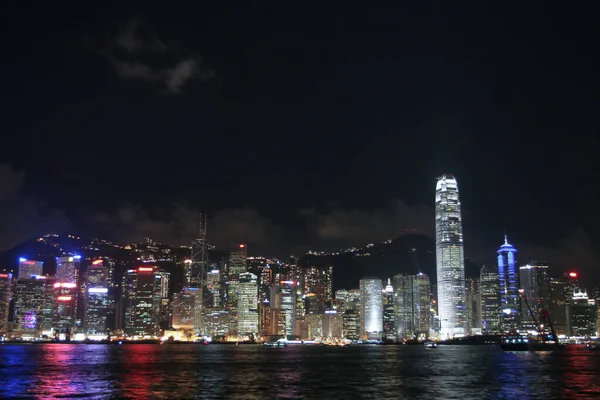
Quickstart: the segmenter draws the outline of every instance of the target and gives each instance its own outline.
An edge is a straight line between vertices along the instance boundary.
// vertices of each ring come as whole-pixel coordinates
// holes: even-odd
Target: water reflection
[[[325,398],[329,399],[370,398],[512,399],[545,398],[600,398],[600,356],[594,352],[572,349],[562,352],[551,353],[504,352],[494,346],[443,346],[435,350],[428,350],[419,346],[295,347],[267,349],[260,346],[126,345],[121,346],[48,344],[44,345],[0,345],[0,398],[127,398],[202,399]]]

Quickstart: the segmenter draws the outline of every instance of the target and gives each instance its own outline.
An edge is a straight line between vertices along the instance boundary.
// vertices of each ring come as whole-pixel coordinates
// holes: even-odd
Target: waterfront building
[[[258,304],[258,290],[257,275],[247,272],[239,275],[239,283],[237,287],[238,291],[237,296],[238,303],[236,308],[238,313],[237,324],[237,331],[238,335],[253,338],[257,336],[259,331]]]
[[[506,332],[516,330],[519,326],[520,320],[519,315],[520,311],[519,282],[517,265],[516,264],[516,257],[517,249],[509,243],[505,234],[504,243],[497,252],[498,279],[499,283],[501,316],[502,329]]]
[[[428,276],[422,273],[416,275],[400,274],[394,276],[392,280],[394,289],[395,307],[395,323],[397,336],[399,340],[408,339],[426,339],[429,335],[431,311],[430,288],[430,284]]]
[[[361,316],[360,333],[361,338],[369,340],[381,340],[383,332],[383,314],[382,283],[381,279],[368,277],[360,280],[361,310]]]
[[[9,315],[10,305],[10,301],[12,294],[12,274],[4,270],[0,272],[0,335],[4,335],[8,332]]]
[[[108,269],[104,264],[102,260],[96,260],[88,267],[86,277],[86,283],[87,293],[85,299],[85,333],[89,336],[104,336],[107,332],[107,315],[109,306],[108,289],[109,284],[108,275]]]
[[[388,282],[384,290],[383,297],[383,327],[384,339],[390,341],[396,341],[395,309],[394,289],[391,284],[390,279],[388,279]]]
[[[123,295],[122,295],[124,310],[125,333],[129,336],[138,337],[159,337],[160,284],[155,282],[161,279],[156,277],[159,268],[148,265],[144,265],[134,269],[126,271],[123,280]],[[157,297],[157,290],[159,293]]]
[[[519,268],[519,277],[520,285],[523,295],[530,307],[535,319],[539,321],[541,310],[549,310],[551,301],[550,294],[550,278],[548,274],[548,266],[546,262],[538,261],[532,261],[527,264]],[[534,323],[526,304],[525,301],[522,301],[521,308],[521,324],[526,329],[535,329]]]
[[[466,335],[466,313],[465,274],[461,207],[456,179],[451,175],[444,175],[437,180],[435,200],[436,248],[437,281],[438,293],[438,313],[441,324],[440,337],[444,339]]]
[[[13,336],[17,336],[23,338],[33,338],[40,336],[42,329],[42,313],[45,297],[44,298],[46,279],[44,276],[36,275],[30,275],[24,274],[29,277],[18,278],[14,283],[14,304],[13,327]]]
[[[498,271],[494,268],[484,266],[481,267],[480,274],[480,287],[481,327],[483,333],[499,333],[501,330],[500,317],[501,317],[499,293],[500,293],[498,275]]]

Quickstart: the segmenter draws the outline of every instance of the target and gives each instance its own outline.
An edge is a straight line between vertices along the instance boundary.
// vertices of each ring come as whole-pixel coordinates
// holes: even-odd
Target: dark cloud
[[[200,211],[182,204],[177,204],[168,209],[160,209],[148,210],[138,205],[126,204],[118,209],[116,213],[97,213],[92,216],[91,222],[95,230],[111,234],[115,240],[124,242],[137,241],[144,237],[148,237],[165,243],[180,244],[189,244],[191,240],[197,236],[199,225],[199,217]],[[262,248],[268,248],[279,243],[280,227],[258,214],[257,210],[246,208],[238,209],[223,209],[208,216],[208,237],[210,242],[220,247],[224,247],[231,243],[242,242],[258,245]]]
[[[27,195],[24,191],[25,174],[21,171],[17,171],[7,164],[0,164],[0,222],[0,250],[7,250],[22,242],[48,232],[59,232],[69,229],[71,225],[69,220],[62,211],[49,209],[43,202],[31,195]]]
[[[130,21],[110,38],[110,46],[103,52],[118,76],[124,79],[135,79],[163,83],[167,93],[175,94],[180,93],[184,86],[195,79],[205,81],[214,77],[214,72],[203,63],[202,58],[198,53],[186,48],[175,42],[167,44],[158,38],[149,25],[142,19],[138,18]]]
[[[396,238],[405,233],[417,233],[433,236],[433,212],[431,208],[420,205],[410,207],[401,200],[395,200],[382,209],[366,210],[353,210],[335,209],[329,212],[320,214],[312,213],[310,228],[316,237],[324,241],[359,245],[370,242]],[[310,210],[302,210],[301,214],[310,215]]]

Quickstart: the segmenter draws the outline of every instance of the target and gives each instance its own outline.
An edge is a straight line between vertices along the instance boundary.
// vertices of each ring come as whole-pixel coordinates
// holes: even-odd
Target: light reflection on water
[[[260,346],[123,345],[119,346],[60,344],[40,345],[0,345],[0,398],[144,398],[173,399],[182,398],[227,399],[304,398],[309,399],[390,398],[461,399],[600,398],[600,353],[570,348],[563,352],[503,352],[495,346],[444,346],[431,350],[418,346],[295,347],[281,348],[264,348]]]

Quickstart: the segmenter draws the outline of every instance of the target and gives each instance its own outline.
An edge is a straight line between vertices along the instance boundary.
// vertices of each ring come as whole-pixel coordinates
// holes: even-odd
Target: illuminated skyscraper
[[[127,270],[123,278],[123,297],[125,328],[125,333],[130,336],[145,337],[156,337],[159,333],[159,315],[160,303],[156,304],[160,299],[160,285],[157,284],[155,274],[158,270],[156,267],[145,265],[132,270]]]
[[[487,333],[496,333],[500,332],[500,310],[499,289],[498,272],[496,268],[491,268],[484,265],[480,271],[480,300],[482,332]]]
[[[429,333],[429,325],[431,305],[430,296],[430,286],[429,277],[422,273],[415,275],[398,274],[393,277],[393,282],[395,302],[395,316],[396,332],[399,339],[424,339],[428,337]]]
[[[385,289],[383,296],[383,323],[384,339],[394,341],[396,338],[395,311],[394,290],[389,279],[388,278],[388,283]],[[336,292],[336,298],[338,293]]]
[[[85,299],[85,330],[87,335],[98,335],[102,336],[106,334],[107,324],[107,314],[109,302],[108,295],[108,268],[104,266],[102,260],[96,260],[88,267],[86,277],[86,283],[87,293]]]
[[[11,292],[12,274],[5,271],[1,271],[0,274],[0,335],[5,334],[8,330],[9,307],[10,305]]]
[[[227,286],[226,293],[227,301],[226,305],[230,318],[230,333],[235,335],[237,331],[237,306],[238,300],[237,298],[239,278],[240,274],[247,273],[247,248],[246,244],[234,244],[230,246],[229,260],[227,268]]]
[[[78,297],[79,291],[76,283],[68,282],[56,282],[53,286],[54,290],[53,317],[52,327],[56,336],[57,334],[61,340],[70,340],[72,334],[76,326],[76,315],[78,304]]]
[[[77,283],[79,270],[78,269],[81,257],[82,256],[77,255],[73,256],[56,257],[57,264],[56,275],[56,281],[64,283]]]
[[[506,331],[516,330],[520,321],[519,315],[520,303],[518,288],[518,269],[516,263],[516,255],[517,249],[509,243],[505,234],[504,243],[497,252],[498,274],[500,294],[500,305],[502,312],[502,328]]]
[[[360,326],[361,332],[361,338],[372,340],[378,340],[382,338],[383,330],[383,311],[382,282],[380,278],[364,278],[360,280],[361,308],[361,322]]]
[[[438,312],[441,324],[440,337],[444,339],[466,335],[466,308],[464,255],[461,210],[457,182],[453,175],[444,175],[438,179],[436,186],[435,205],[437,281],[438,293]]]
[[[14,327],[14,333],[22,337],[38,337],[41,332],[42,326],[42,311],[44,304],[45,282],[46,280],[44,276],[36,275],[30,275],[26,278],[18,278],[15,283],[14,319],[13,317]]]
[[[237,322],[237,331],[239,335],[246,335],[252,337],[256,337],[258,333],[258,324],[259,320],[258,315],[258,291],[257,276],[251,273],[248,272],[240,274],[237,289],[238,290],[237,297],[238,301],[237,308],[238,315]]]
[[[34,275],[39,276],[43,275],[43,262],[40,261],[30,260],[23,258],[19,258],[19,267],[18,278],[29,278]]]
[[[196,295],[184,289],[184,292],[173,294],[173,308],[172,325],[174,329],[194,329],[194,320],[195,316],[194,312],[196,300]]]

